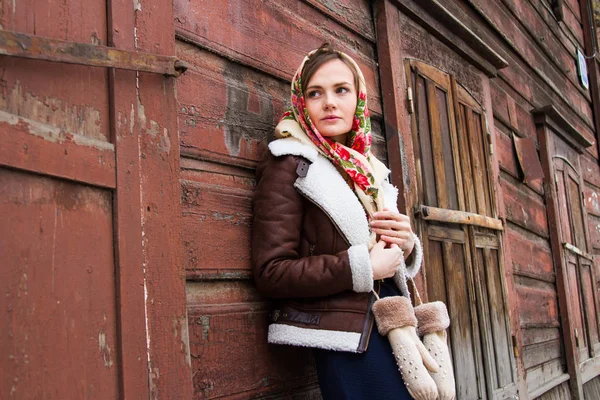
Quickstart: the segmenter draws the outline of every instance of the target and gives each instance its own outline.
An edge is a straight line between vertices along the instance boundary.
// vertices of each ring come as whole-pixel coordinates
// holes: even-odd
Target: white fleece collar
[[[370,230],[365,211],[354,192],[348,185],[331,162],[319,154],[316,149],[301,143],[293,138],[285,138],[270,142],[269,149],[274,156],[293,155],[301,156],[312,162],[305,177],[298,177],[294,185],[298,191],[323,210],[331,219],[339,229],[351,246],[369,243]]]

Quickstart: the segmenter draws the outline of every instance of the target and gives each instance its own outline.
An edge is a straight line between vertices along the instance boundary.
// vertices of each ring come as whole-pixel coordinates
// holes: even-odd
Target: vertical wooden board
[[[467,177],[467,179],[463,179],[464,183],[464,187],[466,207],[465,206],[467,212],[477,213],[475,195],[476,197],[473,181],[471,178],[473,173],[470,157],[465,156],[469,153],[469,132],[470,126],[467,119],[467,107],[463,104],[459,103],[458,122],[458,138],[461,155],[464,155],[460,159],[462,169],[461,174],[463,177]]]
[[[447,298],[446,287],[447,283],[444,277],[444,265],[442,251],[443,242],[428,238],[427,241],[427,252],[425,255],[426,259],[425,272],[427,279],[427,297],[428,301],[442,301],[447,304]]]
[[[508,335],[509,330],[506,324],[506,319],[508,312],[505,307],[499,259],[499,255],[497,250],[483,249],[485,266],[485,275],[489,300],[492,334],[494,345],[498,387],[501,388],[513,382],[513,363],[510,354],[512,347],[512,342]]]
[[[464,245],[458,244],[453,244],[450,253],[453,258],[444,265],[446,282],[450,283],[447,288],[447,304],[451,321],[449,331],[452,351],[456,382],[457,398],[479,398],[480,394],[478,387],[475,383],[484,378],[479,375],[476,365],[478,365],[473,347],[476,337],[472,331],[473,321],[470,311],[469,286],[466,268],[468,268],[464,255]],[[428,286],[432,282],[428,278]]]
[[[598,293],[595,292],[593,282],[593,266],[586,262],[581,262],[580,268],[582,297],[585,311],[587,333],[589,341],[589,345],[593,347],[593,345],[599,342],[598,321],[598,316],[597,299]]]
[[[558,232],[562,241],[573,244],[573,238],[569,218],[569,210],[567,196],[567,189],[565,179],[565,175],[559,171],[557,171],[555,181],[556,185],[557,203],[560,221],[560,231]]]
[[[438,206],[438,202],[436,190],[434,166],[432,162],[429,161],[433,159],[433,152],[431,143],[431,139],[429,119],[428,101],[426,87],[426,80],[422,77],[417,75],[416,82],[416,95],[418,122],[418,136],[420,147],[419,159],[421,164],[423,174],[421,178],[423,182],[424,194],[424,199],[425,205]]]
[[[570,174],[565,177],[569,204],[570,216],[572,231],[574,235],[574,242],[573,244],[583,251],[587,251],[587,247],[584,228],[584,211],[581,206],[582,195],[582,191],[578,183],[571,174]]]
[[[485,159],[482,156],[482,152],[483,146],[482,142],[480,124],[481,126],[480,115],[471,109],[467,108],[467,119],[468,129],[469,151],[473,173],[472,177],[474,184],[475,197],[477,205],[477,213],[486,216],[490,216],[489,209],[489,199],[486,198],[486,186],[485,184],[487,175]]]
[[[566,262],[566,265],[568,281],[568,293],[572,315],[572,321],[573,329],[577,329],[579,338],[579,343],[578,348],[587,347],[584,341],[585,331],[583,313],[583,307],[581,293],[579,289],[579,277],[577,261],[575,256],[568,255]]]
[[[112,214],[112,201],[110,192],[50,178],[0,168],[0,212],[3,216],[3,229],[0,238],[0,251],[3,255],[3,266],[0,270],[0,280],[3,294],[0,298],[0,307],[3,311],[0,352],[3,356],[0,366],[0,397],[25,399],[118,398],[118,358],[116,339],[115,293]]]
[[[435,174],[435,182],[438,205],[441,208],[448,208],[448,200],[446,176],[444,165],[444,151],[441,136],[441,129],[440,112],[438,106],[436,92],[436,85],[431,81],[425,79],[425,84],[427,95],[427,108],[429,117],[432,154],[432,159],[429,161],[433,163]]]
[[[456,179],[454,153],[456,148],[452,146],[450,123],[453,123],[449,119],[448,107],[450,106],[448,103],[448,93],[438,88],[436,88],[435,93],[439,114],[441,138],[441,143],[443,150],[443,157],[445,176],[445,180],[447,185],[446,190],[448,194],[448,205],[450,209],[459,210],[458,189],[459,184]]]
[[[137,93],[136,114],[139,130],[141,203],[143,260],[145,279],[147,322],[149,386],[150,398],[155,399],[168,397],[176,399],[190,399],[192,392],[185,290],[185,275],[182,262],[180,189],[180,159],[175,78],[140,72],[136,83]],[[175,53],[173,2],[169,1],[139,3],[135,13],[136,50],[174,57]]]
[[[250,281],[209,282],[200,282],[188,283],[187,290],[188,313],[190,326],[190,344],[194,392],[193,399],[228,398],[251,398],[284,392],[295,392],[301,387],[316,384],[316,379],[311,349],[267,344],[268,311],[270,304],[260,297]]]
[[[515,274],[523,275],[550,282],[555,282],[555,273],[550,246],[547,241],[515,226],[506,228],[506,245],[510,247],[513,251],[511,251],[513,265]]]

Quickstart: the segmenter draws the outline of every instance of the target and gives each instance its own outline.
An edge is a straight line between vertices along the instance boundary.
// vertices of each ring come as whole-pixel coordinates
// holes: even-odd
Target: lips
[[[330,121],[341,119],[339,117],[335,116],[327,116],[322,119],[322,120],[329,121]]]

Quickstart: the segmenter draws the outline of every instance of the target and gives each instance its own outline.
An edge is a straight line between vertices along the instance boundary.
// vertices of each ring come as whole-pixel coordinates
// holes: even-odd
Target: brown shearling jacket
[[[374,282],[368,247],[370,231],[365,212],[357,197],[334,166],[314,149],[291,138],[273,141],[257,169],[257,186],[253,201],[254,219],[253,223],[252,256],[253,271],[258,290],[264,295],[277,299],[279,304],[273,312],[269,329],[269,342],[352,352],[365,352],[374,321],[371,312],[374,295],[370,292],[379,288]],[[387,206],[395,209],[397,190],[386,182],[383,188]],[[420,245],[416,240],[415,267],[406,270],[402,265],[400,273],[414,276],[420,265]],[[397,274],[395,280],[400,287],[406,280]]]

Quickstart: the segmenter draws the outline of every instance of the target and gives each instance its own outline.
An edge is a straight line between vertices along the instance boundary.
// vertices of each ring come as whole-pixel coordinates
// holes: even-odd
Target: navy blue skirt
[[[314,353],[319,383],[324,400],[359,400],[374,399],[381,400],[392,399],[397,400],[412,399],[403,381],[394,358],[392,350],[387,337],[381,336],[374,325],[366,352],[361,354],[315,349]],[[391,280],[387,280],[381,283],[380,297],[401,295]]]

